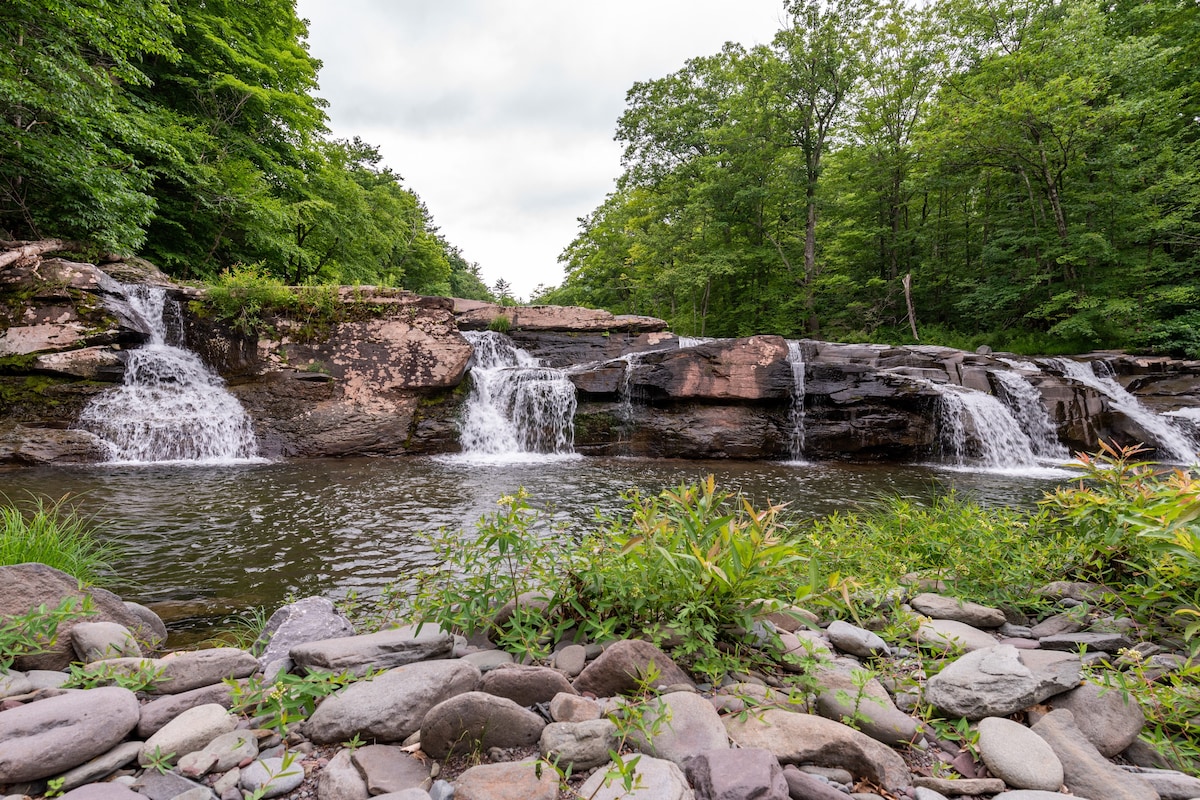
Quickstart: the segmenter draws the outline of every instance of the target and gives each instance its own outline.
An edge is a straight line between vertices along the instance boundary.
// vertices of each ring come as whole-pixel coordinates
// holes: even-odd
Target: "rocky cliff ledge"
[[[658,319],[552,307],[511,307],[366,288],[340,289],[333,313],[263,314],[253,334],[240,333],[219,319],[198,289],[169,285],[181,304],[186,344],[222,375],[253,421],[263,455],[274,458],[427,453],[458,450],[458,423],[468,394],[472,349],[460,330],[500,329],[548,366],[565,369],[576,388],[575,447],[581,453],[697,458],[781,459],[794,455],[800,443],[806,458],[909,461],[943,457],[947,448],[945,396],[952,386],[1005,397],[1004,375],[1017,376],[1037,392],[1063,444],[1072,449],[1093,448],[1101,437],[1124,443],[1155,438],[1107,396],[1065,374],[1062,362],[921,346],[852,345],[757,336],[735,340],[681,343]],[[97,461],[103,452],[94,436],[73,426],[89,398],[123,380],[125,353],[147,335],[121,308],[122,281],[169,283],[145,263],[96,266],[55,259],[34,259],[0,273],[0,463],[63,463]],[[1103,353],[1084,358],[1105,361],[1123,384],[1155,412],[1200,408],[1200,362]],[[967,456],[980,449],[979,434],[967,420],[958,445]],[[1173,423],[1197,435],[1194,411]]]

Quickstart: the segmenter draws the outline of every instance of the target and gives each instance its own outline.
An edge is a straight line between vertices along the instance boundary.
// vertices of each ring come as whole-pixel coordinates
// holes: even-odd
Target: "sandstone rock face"
[[[67,430],[19,425],[14,425],[0,431],[0,463],[9,463],[25,465],[93,463],[104,459],[105,453],[102,441],[92,433],[80,430]]]
[[[71,663],[73,656],[70,631],[80,622],[114,622],[124,626],[139,637],[149,638],[150,633],[138,617],[130,611],[115,594],[95,587],[80,591],[77,579],[39,562],[0,567],[0,618],[22,615],[44,603],[48,609],[56,607],[66,598],[74,598],[80,604],[85,596],[89,596],[95,613],[63,622],[59,625],[57,641],[48,653],[20,656],[14,661],[14,668],[20,670],[40,669],[63,670]]]
[[[465,330],[481,330],[489,328],[500,317],[507,317],[509,329],[519,329],[525,331],[554,331],[578,333],[597,332],[657,332],[666,330],[666,322],[656,318],[632,315],[614,315],[607,311],[577,307],[547,306],[529,306],[509,307],[478,301],[455,299],[453,303],[459,327]]]
[[[139,710],[137,698],[131,691],[116,687],[104,687],[52,697],[0,712],[0,785],[32,781],[62,773],[114,748],[137,725]]]

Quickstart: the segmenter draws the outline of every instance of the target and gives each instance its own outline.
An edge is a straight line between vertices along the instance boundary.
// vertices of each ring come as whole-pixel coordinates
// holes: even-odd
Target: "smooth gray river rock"
[[[298,759],[289,764],[285,764],[285,759],[281,757],[256,760],[241,770],[241,787],[246,791],[257,795],[265,800],[287,794],[300,786],[305,776],[303,766]]]
[[[721,748],[699,753],[684,766],[685,774],[698,797],[707,800],[788,800],[789,793],[788,783],[778,762],[769,751],[758,749],[740,749]]]
[[[862,667],[846,659],[839,659],[831,664],[820,666],[813,676],[817,684],[817,711],[821,716],[840,722],[843,717],[855,719],[857,728],[872,738],[889,745],[907,744],[916,740],[919,728],[916,720],[898,709],[887,691],[875,678],[860,674],[856,679],[856,671]],[[862,685],[861,689],[855,685],[857,679]]]
[[[398,747],[386,745],[368,745],[354,750],[351,759],[364,779],[368,791],[372,796],[392,793],[413,788],[428,789],[432,782],[429,765]]]
[[[724,723],[732,741],[740,747],[767,749],[783,764],[813,764],[826,767],[839,767],[849,771],[857,778],[866,778],[894,792],[911,784],[906,764],[897,753],[889,747],[843,724],[817,716],[767,708],[741,719],[736,716],[724,717]]]
[[[29,703],[0,713],[0,784],[22,783],[58,775],[109,751],[118,744],[136,727],[138,719],[138,700],[132,692],[119,687],[104,687],[73,692]]]
[[[1078,684],[1080,673],[1080,659],[1073,654],[1035,650],[1019,650],[1009,645],[997,645],[990,648],[973,651],[959,658],[928,680],[925,691],[926,700],[949,715],[976,720],[989,716],[1005,716],[1073,688]]]
[[[622,756],[623,762],[637,757],[636,770],[638,775],[642,776],[640,784],[627,793],[620,779],[608,780],[607,772],[603,767],[597,770],[583,785],[579,791],[580,795],[591,800],[695,800],[695,795],[681,769],[674,762],[645,755],[632,754]]]
[[[454,800],[555,800],[559,794],[558,780],[555,771],[536,761],[517,762],[477,765],[467,770],[455,780]]]
[[[1120,769],[1105,758],[1084,735],[1076,724],[1072,712],[1067,709],[1054,709],[1032,726],[1033,732],[1045,739],[1063,765],[1065,786],[1075,795],[1101,800],[1159,800],[1159,795],[1149,783]]]
[[[437,760],[452,754],[475,751],[484,752],[493,747],[508,748],[526,746],[537,742],[547,723],[542,717],[518,705],[509,699],[476,691],[459,694],[436,705],[425,714],[420,727],[420,741],[422,750]]]
[[[89,783],[81,786],[62,795],[60,800],[145,800],[145,796],[138,793],[118,783]]]
[[[479,687],[479,691],[509,699],[521,706],[528,707],[540,703],[548,703],[559,693],[574,694],[578,693],[563,674],[548,667],[517,665],[500,665],[484,674]]]
[[[1200,778],[1185,774],[1179,771],[1129,768],[1125,768],[1127,771],[1150,784],[1158,793],[1161,800],[1191,800],[1195,798],[1200,798]]]
[[[318,779],[317,792],[318,800],[366,800],[370,795],[366,782],[358,768],[353,762],[353,753],[348,749],[340,749],[321,772]]]
[[[1003,717],[987,717],[979,721],[978,728],[979,734],[978,747],[982,759],[992,774],[1001,779],[1011,788],[1032,789],[1056,792],[1063,784],[1063,766],[1047,742],[1024,725]]]
[[[987,632],[960,621],[944,619],[934,619],[920,624],[917,636],[919,645],[927,649],[942,652],[968,652],[994,647],[997,643],[996,638]]]
[[[417,662],[448,657],[453,650],[454,636],[434,625],[410,626],[380,631],[376,633],[329,639],[303,644],[291,649],[290,656],[297,666],[339,673],[345,670],[360,676],[374,670],[389,669]]]
[[[608,719],[592,719],[576,722],[553,722],[544,728],[539,738],[539,750],[542,757],[564,769],[571,769],[575,774],[608,763],[610,751],[617,747],[616,725]]]
[[[63,780],[61,789],[68,791],[95,781],[99,781],[121,768],[135,761],[140,753],[142,742],[132,741],[119,744],[111,750],[59,776]]]
[[[636,749],[659,758],[664,758],[684,767],[688,759],[702,752],[729,747],[728,735],[719,715],[709,700],[693,692],[672,692],[650,700],[644,705],[642,719],[644,729],[636,727],[628,738]]]
[[[830,624],[826,631],[829,641],[840,651],[863,658],[868,658],[878,655],[886,655],[890,652],[887,644],[875,633],[843,621],[837,620]]]
[[[160,695],[176,694],[220,683],[225,680],[245,678],[259,669],[258,661],[248,652],[235,648],[212,648],[200,650],[182,652],[155,661],[161,670],[159,682],[153,687],[153,693]]]
[[[335,743],[349,740],[357,733],[364,739],[374,739],[379,743],[399,743],[418,730],[427,712],[441,702],[459,694],[475,690],[481,677],[478,669],[471,664],[457,660],[434,660],[410,664],[392,669],[375,677],[351,685],[324,700],[302,726],[307,736],[317,743]]]
[[[593,661],[587,666],[574,682],[574,688],[581,693],[591,693],[598,697],[609,697],[638,691],[641,682],[652,673],[657,675],[654,686],[694,685],[690,677],[678,667],[668,655],[651,643],[641,640],[620,640],[610,645]]]
[[[1110,758],[1123,751],[1137,739],[1145,723],[1145,716],[1136,700],[1118,688],[1107,688],[1089,682],[1051,699],[1050,705],[1055,708],[1065,708],[1072,711],[1077,726],[1103,756]]]
[[[1083,631],[1069,634],[1058,634],[1050,636],[1043,636],[1039,640],[1042,647],[1049,650],[1056,650],[1073,652],[1078,653],[1081,649],[1089,651],[1101,651],[1113,653],[1132,646],[1132,641],[1125,635],[1118,633],[1090,632]]]
[[[139,737],[148,738],[169,722],[187,710],[202,705],[217,704],[227,709],[233,705],[233,690],[230,685],[223,682],[177,694],[160,697],[142,706],[137,732]]]
[[[916,595],[910,601],[911,606],[920,613],[935,619],[958,621],[976,628],[996,628],[1005,624],[1006,620],[1003,612],[998,609],[937,594],[928,592]]]
[[[138,762],[143,766],[148,766],[155,759],[168,754],[174,754],[171,763],[185,755],[202,749],[219,736],[234,730],[238,719],[220,704],[207,704],[188,709],[149,737],[143,745]]]
[[[291,650],[298,646],[324,640],[353,636],[355,632],[353,625],[335,606],[329,598],[312,596],[282,606],[271,615],[251,650],[260,653],[259,664],[264,667],[277,660],[288,658]]]
[[[143,654],[131,631],[119,622],[79,622],[71,629],[71,640],[73,649],[78,659],[85,663],[106,659],[128,657],[141,658]]]

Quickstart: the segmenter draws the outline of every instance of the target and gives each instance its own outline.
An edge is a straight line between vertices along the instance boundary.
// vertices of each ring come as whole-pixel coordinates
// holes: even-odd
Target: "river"
[[[118,580],[111,588],[123,597],[150,605],[167,620],[175,636],[191,638],[252,607],[274,609],[289,599],[314,594],[340,597],[351,591],[370,596],[428,564],[431,556],[423,535],[441,529],[470,529],[479,517],[495,509],[497,498],[525,486],[535,503],[582,530],[592,523],[595,511],[614,512],[623,508],[621,492],[631,487],[653,492],[714,473],[720,488],[743,492],[757,503],[787,501],[790,513],[803,519],[849,509],[883,495],[902,494],[923,497],[952,486],[986,503],[1029,505],[1071,474],[1061,470],[1009,473],[962,471],[906,465],[791,464],[531,456],[526,460],[468,459],[460,456],[381,459],[309,460],[213,467],[159,465],[32,469],[0,473],[0,492],[15,502],[32,494],[58,499],[66,494],[77,508],[92,516],[103,536],[119,545]]]

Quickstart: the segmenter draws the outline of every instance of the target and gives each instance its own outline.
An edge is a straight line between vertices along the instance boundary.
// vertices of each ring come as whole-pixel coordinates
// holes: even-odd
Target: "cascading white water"
[[[575,389],[564,371],[540,366],[539,361],[502,334],[490,331],[468,332],[462,333],[475,349],[474,363],[471,369],[472,384],[460,428],[460,442],[465,453],[492,455],[524,453],[572,453],[573,448],[576,401]]]
[[[1038,463],[1029,438],[1003,403],[992,395],[953,385],[930,384],[939,390],[941,403],[940,408],[941,435],[944,448],[958,466],[970,464],[992,469],[1008,469],[1034,467]],[[969,458],[974,450],[974,458]]]
[[[697,346],[711,342],[716,340],[712,337],[698,337],[678,336],[678,348],[683,349]]]
[[[83,410],[78,424],[101,438],[112,462],[132,463],[185,462],[209,464],[250,460],[257,456],[257,445],[251,422],[239,402],[224,387],[222,380],[193,353],[174,345],[183,339],[178,309],[161,287],[124,286],[129,311],[141,322],[149,338],[145,345],[128,353],[123,385],[99,394]]]
[[[787,361],[791,367],[793,379],[793,388],[789,413],[789,451],[790,459],[795,462],[803,461],[805,438],[805,398],[806,394],[805,379],[805,364],[800,342],[789,339]]]
[[[1090,388],[1107,397],[1115,408],[1133,420],[1156,440],[1150,444],[1155,446],[1161,460],[1182,463],[1196,463],[1198,444],[1178,429],[1166,418],[1149,410],[1116,380],[1111,368],[1106,362],[1081,362],[1066,358],[1055,358],[1050,362],[1059,368],[1066,377]]]
[[[1002,370],[996,370],[991,373],[999,383],[1006,403],[1016,421],[1029,438],[1033,453],[1042,459],[1067,460],[1071,455],[1058,438],[1057,429],[1053,422],[1038,390],[1019,373]]]

